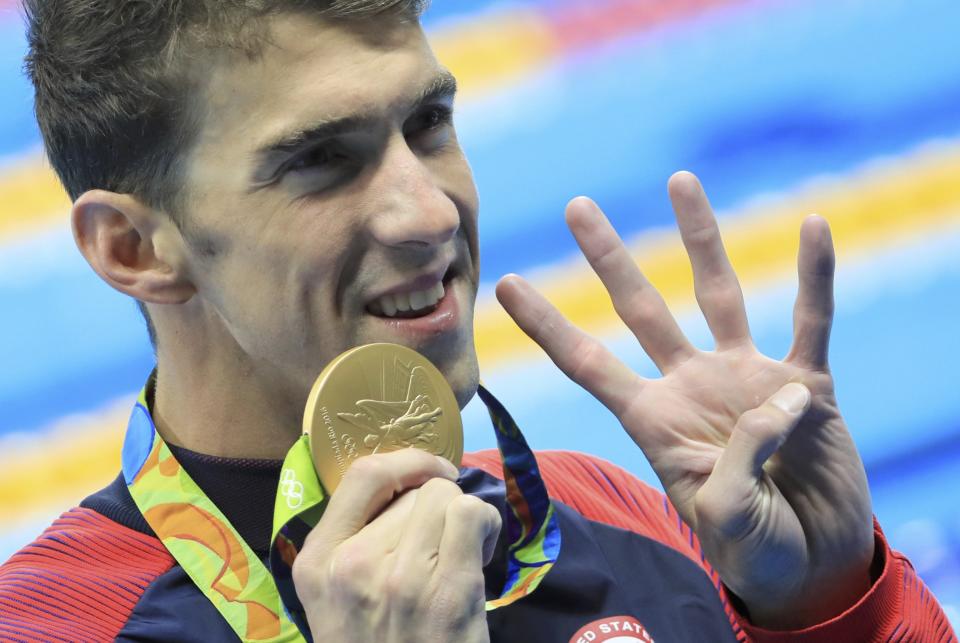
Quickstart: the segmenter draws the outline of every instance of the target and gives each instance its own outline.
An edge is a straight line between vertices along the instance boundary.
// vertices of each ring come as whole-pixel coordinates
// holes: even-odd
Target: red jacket
[[[717,575],[704,558],[696,538],[664,496],[617,467],[591,456],[564,452],[538,453],[542,476],[560,514],[563,545],[558,563],[532,595],[487,615],[492,641],[597,643],[610,638],[660,643],[681,641],[904,642],[943,642],[958,641],[941,609],[904,557],[890,549],[877,526],[877,577],[870,591],[855,605],[829,622],[797,632],[770,632],[754,627],[735,609]],[[232,630],[177,564],[142,519],[121,478],[65,515],[0,568],[0,641],[236,641]],[[248,463],[186,453],[177,457],[256,551],[265,555],[272,507],[250,499],[273,499],[280,468],[251,471]],[[464,456],[461,486],[505,511],[501,467],[498,452],[486,451]],[[485,570],[492,594],[503,586],[497,558]],[[244,498],[234,509],[227,506],[239,494]]]

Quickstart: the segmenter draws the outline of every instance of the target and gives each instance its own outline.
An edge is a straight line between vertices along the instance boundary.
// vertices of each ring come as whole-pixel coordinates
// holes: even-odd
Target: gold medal
[[[463,452],[463,435],[458,403],[446,380],[431,362],[411,348],[387,343],[377,343],[357,347],[342,354],[329,363],[315,382],[308,398],[304,418],[304,431],[309,434],[313,461],[321,481],[328,494],[335,490],[350,464],[358,457],[413,447],[444,457],[459,467]]]

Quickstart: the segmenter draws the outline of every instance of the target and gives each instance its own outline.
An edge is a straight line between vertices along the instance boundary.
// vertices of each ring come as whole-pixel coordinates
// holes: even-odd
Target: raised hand
[[[874,546],[871,503],[864,468],[837,405],[827,357],[833,309],[834,250],[826,221],[813,215],[800,227],[799,290],[794,311],[794,341],[790,352],[781,362],[762,355],[752,343],[740,286],[723,247],[717,222],[700,184],[691,173],[677,173],[667,186],[693,270],[696,297],[716,342],[715,351],[699,351],[685,337],[657,291],[647,281],[607,219],[591,200],[577,197],[568,206],[565,218],[581,249],[610,294],[616,311],[663,374],[653,381],[639,376],[597,341],[575,327],[525,281],[511,274],[499,282],[496,295],[509,314],[563,371],[611,410],[648,458],[672,503],[699,537],[707,557],[727,586],[745,603],[755,624],[783,630],[819,623],[852,605],[869,587]]]
[[[499,511],[475,497],[464,494],[454,482],[459,474],[451,463],[421,450],[406,449],[357,459],[348,470],[318,524],[309,535],[292,568],[293,579],[315,641],[408,643],[461,641],[467,643],[484,643],[490,641],[486,619],[483,567],[491,559],[500,527]]]

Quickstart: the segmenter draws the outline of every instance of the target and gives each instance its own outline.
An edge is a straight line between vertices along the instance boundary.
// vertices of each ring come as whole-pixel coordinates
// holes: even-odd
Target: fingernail
[[[805,410],[810,400],[810,391],[803,385],[799,383],[789,383],[782,388],[769,399],[771,403],[787,413],[794,415],[800,413]]]
[[[441,456],[436,456],[448,473],[452,480],[456,480],[459,476],[459,469],[455,465],[445,458]]]

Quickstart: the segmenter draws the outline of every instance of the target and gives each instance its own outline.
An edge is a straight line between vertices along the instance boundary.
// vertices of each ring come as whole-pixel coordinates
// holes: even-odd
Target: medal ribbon
[[[292,564],[309,531],[320,521],[327,497],[317,475],[311,456],[309,436],[304,434],[289,451],[283,465],[274,514],[270,560],[272,574],[213,503],[180,466],[156,430],[148,408],[145,388],[133,409],[123,447],[123,473],[130,493],[145,519],[176,560],[243,641],[282,642],[312,640],[301,603],[296,594],[291,575]],[[506,409],[482,385],[477,392],[491,415],[503,464],[508,507],[504,532],[508,541],[506,583],[500,597],[485,604],[488,611],[510,604],[534,591],[558,558],[561,540],[558,518],[542,480],[534,455]]]
[[[209,599],[242,641],[281,643],[305,640],[298,629],[286,616],[273,579],[265,565],[236,531],[226,518],[179,464],[155,428],[148,407],[145,387],[132,411],[122,451],[122,471],[131,495],[150,527],[203,594]]]

